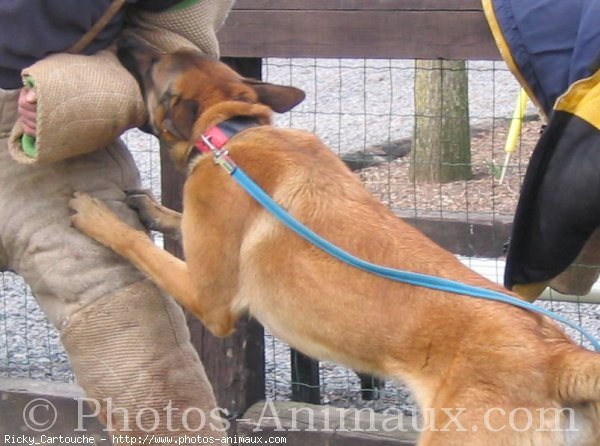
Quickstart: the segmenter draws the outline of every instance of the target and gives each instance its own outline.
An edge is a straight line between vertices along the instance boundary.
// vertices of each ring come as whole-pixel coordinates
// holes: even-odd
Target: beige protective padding
[[[578,256],[572,264],[562,273],[550,281],[549,286],[560,293],[569,295],[584,296],[588,294],[600,275],[600,230],[596,230],[586,243]]]
[[[89,396],[99,402],[89,404],[114,429],[132,428],[134,434],[147,435],[136,425],[139,416],[142,428],[153,427],[156,412],[160,425],[150,434],[169,433],[169,428],[181,428],[184,420],[192,431],[198,429],[206,417],[203,433],[220,436],[211,426],[219,427],[212,390],[197,354],[191,345],[185,319],[180,309],[170,298],[166,298],[128,262],[71,227],[68,202],[76,190],[86,191],[103,200],[128,224],[141,227],[136,213],[125,205],[125,190],[140,187],[139,176],[132,158],[124,144],[115,142],[95,152],[44,165],[21,164],[12,159],[7,150],[7,136],[15,121],[18,91],[0,90],[0,246],[1,264],[23,276],[50,320],[59,330],[77,379]],[[122,417],[127,410],[131,426],[124,425]],[[110,408],[113,416],[107,420]]]
[[[61,53],[52,55],[23,70],[22,78],[31,80],[37,93],[37,108],[35,153],[23,151],[23,129],[18,121],[14,127],[10,136],[9,150],[14,159],[24,164],[47,164],[94,151],[112,141],[126,130],[144,124],[147,119],[147,112],[135,80],[119,62],[112,48],[90,56]],[[131,14],[132,31],[162,51],[169,52],[185,47],[198,49],[207,54],[218,56],[219,52],[216,32],[223,23],[234,0],[203,0],[183,8],[161,12],[149,12],[138,10]]]
[[[224,22],[235,0],[200,0],[186,7],[162,12],[152,12],[137,10],[131,14],[132,32],[164,52],[171,52],[183,48],[199,49],[202,53],[218,57],[219,50],[216,33]]]
[[[105,50],[91,56],[68,54],[54,54],[23,70],[22,75],[24,79],[30,78],[33,82],[37,97],[36,156],[30,156],[23,151],[22,142],[23,131],[19,122],[15,125],[10,137],[10,154],[19,162],[29,164],[46,164],[93,151],[108,144],[118,137],[127,129],[145,124],[147,117],[147,112],[136,81],[120,63],[113,51]]]
[[[136,213],[127,207],[125,190],[140,187],[139,175],[129,152],[122,143],[116,142],[92,153],[45,165],[32,165],[16,163],[6,149],[6,138],[0,141],[0,243],[2,250],[0,257],[6,258],[8,267],[24,278],[52,323],[59,328],[64,325],[72,314],[97,299],[138,281],[143,277],[135,268],[115,254],[84,235],[71,226],[68,202],[76,190],[86,191],[103,200],[124,220],[137,227],[141,227]]]
[[[103,298],[74,315],[60,334],[78,382],[91,400],[89,404],[93,411],[100,412],[100,419],[115,432],[143,437],[147,434],[176,437],[186,435],[212,436],[220,438],[225,435],[211,387],[197,354],[191,345],[184,315],[181,309],[169,298],[163,297],[148,281],[140,281]]]
[[[105,201],[125,222],[141,228],[137,214],[125,204],[126,190],[140,188],[140,177],[132,156],[123,143],[118,140],[94,152],[50,164],[34,165],[17,163],[8,153],[6,136],[16,119],[16,103],[18,91],[0,91],[0,152],[0,259],[4,260],[2,266],[13,270],[24,278],[52,323],[59,329],[68,322],[70,316],[95,300],[141,280],[143,276],[137,269],[114,253],[71,227],[68,203],[75,191],[87,192]]]

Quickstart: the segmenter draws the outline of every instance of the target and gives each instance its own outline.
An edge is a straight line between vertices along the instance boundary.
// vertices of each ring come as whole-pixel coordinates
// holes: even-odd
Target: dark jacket
[[[496,41],[509,67],[534,101],[538,103],[548,118],[548,124],[535,149],[527,170],[516,213],[507,259],[504,284],[511,290],[517,285],[547,282],[565,270],[576,258],[591,235],[600,225],[600,27],[598,21],[600,14],[600,2],[585,0],[483,0],[484,9]]]
[[[19,71],[50,54],[64,51],[73,45],[103,14],[109,7],[111,0],[1,0],[0,5],[0,89],[15,89],[23,85]],[[110,45],[123,27],[126,8],[138,8],[154,11],[166,10],[181,0],[128,0],[125,6],[98,35],[94,40],[82,53],[91,54]]]

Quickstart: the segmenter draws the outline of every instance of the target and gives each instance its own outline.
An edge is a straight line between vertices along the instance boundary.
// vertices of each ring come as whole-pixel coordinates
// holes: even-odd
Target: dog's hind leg
[[[128,190],[126,202],[129,207],[137,211],[140,220],[147,229],[157,231],[172,239],[181,241],[181,214],[162,205],[158,202],[150,190],[144,189]]]

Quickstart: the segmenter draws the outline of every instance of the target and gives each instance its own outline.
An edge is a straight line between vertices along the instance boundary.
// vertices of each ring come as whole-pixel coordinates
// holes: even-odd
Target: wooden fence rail
[[[223,54],[230,57],[339,58],[452,59],[491,60],[501,58],[489,31],[482,9],[481,0],[238,0],[219,36]]]

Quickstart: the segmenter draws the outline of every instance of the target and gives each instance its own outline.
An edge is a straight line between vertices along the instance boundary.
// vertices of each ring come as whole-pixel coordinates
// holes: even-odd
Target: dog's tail
[[[600,403],[600,354],[591,351],[583,350],[575,350],[567,353],[561,358],[560,363],[557,369],[555,387],[558,400],[565,404]]]

